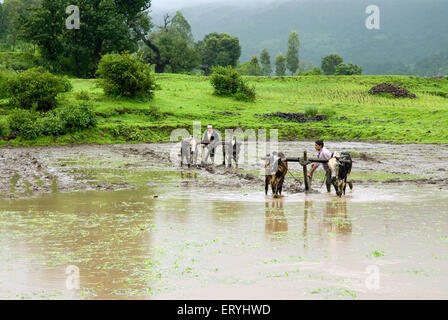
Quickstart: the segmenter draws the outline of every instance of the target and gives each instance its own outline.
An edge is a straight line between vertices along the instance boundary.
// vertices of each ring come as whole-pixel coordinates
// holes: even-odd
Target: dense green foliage
[[[165,72],[178,73],[188,72],[200,66],[200,57],[195,47],[190,25],[179,10],[172,19],[167,21],[167,24],[159,28],[159,30],[151,33],[150,35],[150,39],[155,46],[160,50],[160,57],[151,49],[149,47],[145,46],[143,50],[143,56],[148,63],[154,64],[158,62],[162,65]]]
[[[286,59],[282,53],[279,53],[276,58],[275,61],[276,70],[275,71],[277,76],[285,76],[286,72]]]
[[[260,55],[260,62],[262,67],[262,71],[264,76],[268,76],[272,74],[273,70],[272,69],[271,62],[271,58],[269,53],[267,49],[263,49],[263,50]]]
[[[140,97],[152,99],[156,89],[156,85],[154,79],[151,74],[151,70],[149,65],[145,64],[136,57],[129,54],[108,54],[103,56],[99,64],[97,73],[99,86],[103,88],[106,95],[128,97]]]
[[[151,0],[144,1],[140,0],[129,4],[124,1],[102,0],[40,0],[37,5],[31,7],[31,14],[27,17],[22,17],[23,23],[20,28],[22,38],[38,46],[41,54],[48,67],[55,71],[67,72],[80,76],[90,77],[94,75],[101,55],[111,52],[130,50],[134,52],[137,48],[137,38],[133,36],[131,22],[139,21],[139,27],[147,30],[150,26],[147,15],[143,15]],[[65,22],[68,17],[65,11],[69,5],[75,5],[79,7],[82,17],[79,29],[68,29]],[[142,22],[145,18],[147,22]]]
[[[242,78],[240,74],[233,68],[230,66],[225,67],[214,67],[212,75],[210,81],[214,89],[214,93],[218,96],[229,97],[234,97],[238,100],[251,102],[255,101],[256,96],[254,88],[248,86]]]
[[[26,70],[33,68],[40,67],[41,63],[40,59],[35,55],[31,53],[25,52],[0,52],[0,67],[7,69],[13,73]]]
[[[65,78],[54,75],[40,68],[34,68],[23,72],[14,77],[11,77],[7,82],[6,89],[7,95],[10,99],[10,105],[14,107],[25,109],[34,109],[42,111],[47,111],[57,107],[57,96],[61,93],[66,92],[71,90],[71,83]]]
[[[0,74],[0,99],[7,97],[7,81],[8,79],[6,75],[1,73]]]
[[[336,71],[336,67],[341,64],[343,63],[343,58],[340,56],[336,54],[331,54],[322,58],[321,68],[325,73],[327,75],[334,75]]]
[[[346,64],[342,63],[335,67],[335,75],[361,75],[362,73],[362,67],[360,67],[351,63],[350,64]]]
[[[97,126],[97,119],[91,107],[87,104],[79,104],[77,105],[69,105],[51,112],[45,114],[34,111],[18,109],[13,110],[8,117],[7,129],[16,135],[28,140],[36,139],[42,136],[56,136],[68,133],[86,129]],[[4,137],[7,131],[2,133]]]
[[[252,76],[262,76],[263,74],[263,70],[259,63],[257,56],[253,56],[250,61],[238,66],[237,70],[239,74],[243,75]]]
[[[229,33],[224,33],[218,34],[217,32],[206,35],[203,40],[202,40],[197,43],[197,47],[200,54],[202,60],[202,64],[209,67],[220,66],[229,66],[236,67],[241,54],[241,49],[239,39],[228,34]]]
[[[290,71],[294,76],[299,68],[299,49],[300,43],[299,39],[298,34],[296,31],[292,31],[290,34],[288,41],[288,48],[286,58],[286,65],[289,71]]]

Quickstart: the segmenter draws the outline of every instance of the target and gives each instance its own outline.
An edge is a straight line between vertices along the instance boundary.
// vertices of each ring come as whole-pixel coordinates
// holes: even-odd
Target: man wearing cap
[[[324,142],[321,140],[319,140],[315,142],[315,148],[317,152],[318,150],[318,154],[317,158],[320,160],[328,160],[332,158],[332,154],[328,149],[324,147]],[[323,167],[326,173],[326,180],[325,180],[328,193],[329,192],[331,192],[331,172],[329,168],[327,163],[323,163]],[[311,179],[314,173],[320,165],[320,163],[314,163],[309,173],[308,172],[308,177]]]
[[[216,146],[217,146],[221,139],[218,131],[214,129],[212,125],[210,124],[209,124],[206,131],[205,131],[203,136],[202,143],[206,144],[207,151],[207,153],[206,157],[202,164],[206,164],[208,160],[209,155],[213,164],[214,164],[214,159]]]

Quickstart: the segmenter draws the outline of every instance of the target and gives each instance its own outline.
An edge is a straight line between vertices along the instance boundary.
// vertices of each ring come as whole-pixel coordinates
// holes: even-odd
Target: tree
[[[361,75],[362,73],[362,67],[352,63],[348,64],[340,63],[335,69],[335,75]]]
[[[276,58],[275,62],[276,68],[276,75],[279,76],[285,76],[286,72],[286,59],[282,53],[279,53]]]
[[[261,52],[260,59],[261,64],[262,68],[262,71],[265,76],[270,76],[272,73],[271,58],[267,49],[266,48]]]
[[[292,31],[290,34],[288,41],[288,49],[286,58],[287,62],[287,67],[291,72],[294,75],[297,71],[299,67],[299,47],[300,43],[299,41],[298,34],[296,31]]]
[[[5,17],[4,24],[6,27],[5,31],[7,35],[8,39],[12,46],[12,50],[15,51],[16,42],[19,34],[20,26],[20,15],[24,9],[24,5],[22,1],[18,0],[5,0],[3,4],[3,8]]]
[[[343,63],[343,58],[340,56],[336,54],[332,54],[327,56],[322,59],[322,64],[321,68],[327,76],[328,75],[334,75],[336,70],[336,66],[337,66],[342,63]]]
[[[313,62],[300,61],[299,66],[299,72],[302,73],[310,71],[312,71],[314,67],[312,63]]]
[[[189,45],[193,45],[194,44],[194,40],[190,24],[180,11],[177,11],[176,14],[171,21],[171,27],[175,30],[186,40]]]
[[[3,3],[0,3],[0,41],[4,39],[6,37],[7,23],[6,19],[6,15],[3,8]]]
[[[239,39],[228,34],[224,33],[218,34],[217,32],[206,35],[203,40],[197,43],[197,48],[202,60],[202,64],[207,67],[210,68],[214,66],[230,66],[234,67],[237,65],[239,58],[241,54],[241,47],[239,43]]]
[[[240,74],[244,75],[255,76],[259,76],[263,75],[263,73],[262,68],[261,68],[256,55],[254,55],[249,62],[247,62],[239,66],[237,70]]]
[[[134,51],[138,48],[137,44],[138,38],[134,28],[138,28],[139,32],[147,31],[151,26],[147,12],[151,4],[151,0],[137,0],[130,2],[122,0],[40,0],[31,10],[29,17],[23,17],[22,38],[37,45],[43,57],[54,70],[71,72],[79,76],[93,76],[102,55],[112,52]],[[79,7],[81,14],[81,27],[77,30],[70,30],[66,28],[67,15],[65,9],[70,5],[75,5]]]
[[[164,16],[164,25],[159,26],[159,30],[150,34],[149,39],[158,49],[158,53],[148,46],[143,51],[144,58],[148,63],[159,65],[159,72],[164,72],[167,67],[169,72],[178,73],[189,71],[199,66],[200,62],[200,58],[195,48],[190,26],[188,22],[184,17],[179,10],[171,20],[168,14]]]

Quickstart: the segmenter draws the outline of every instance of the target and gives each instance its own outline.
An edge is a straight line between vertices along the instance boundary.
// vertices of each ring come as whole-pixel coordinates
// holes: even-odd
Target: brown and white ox
[[[265,194],[268,194],[269,185],[271,185],[272,191],[275,198],[282,194],[283,185],[286,175],[288,171],[288,163],[283,153],[279,153],[278,156],[274,155],[268,158],[265,165]]]
[[[353,189],[353,184],[351,181],[347,182],[347,179],[352,169],[352,160],[350,154],[345,152],[335,152],[332,157],[328,162],[328,166],[331,172],[331,181],[336,191],[336,194],[340,197],[346,193],[346,187],[348,183],[352,191]]]

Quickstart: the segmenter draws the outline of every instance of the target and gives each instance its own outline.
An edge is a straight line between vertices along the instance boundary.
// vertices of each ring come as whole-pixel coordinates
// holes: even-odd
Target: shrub
[[[228,66],[229,67],[214,67],[212,75],[210,79],[211,83],[214,88],[214,94],[220,96],[234,96],[237,100],[244,101],[255,101],[256,95],[254,87],[249,87],[244,81],[239,73],[232,67]]]
[[[248,86],[247,84],[243,83],[242,83],[238,89],[237,93],[235,95],[236,100],[241,101],[249,102],[253,102],[256,100],[256,96],[255,87]]]
[[[361,75],[362,73],[362,67],[359,66],[355,64],[346,64],[342,63],[337,66],[336,67],[335,71],[335,75]]]
[[[41,135],[50,136],[56,136],[61,135],[66,133],[66,127],[65,123],[57,114],[53,113],[49,113],[42,117],[37,119],[36,125],[38,128]]]
[[[8,80],[7,85],[7,93],[10,98],[10,104],[14,107],[25,109],[34,109],[42,111],[47,111],[56,107],[57,103],[56,97],[61,93],[70,91],[72,87],[69,81],[65,78],[57,76],[45,71],[41,68],[35,68],[26,71]]]
[[[41,126],[37,125],[36,123],[39,116],[38,112],[20,109],[14,109],[10,114],[8,118],[8,124],[10,128],[11,132],[26,139],[31,140],[41,136],[42,132],[41,131]]]
[[[239,87],[242,81],[241,77],[235,69],[229,66],[225,67],[218,66],[212,69],[212,75],[210,79],[211,83],[214,88],[214,93],[219,96],[232,96],[237,93]]]
[[[7,97],[7,78],[5,74],[0,73],[0,99]]]
[[[7,123],[11,132],[28,140],[36,139],[41,136],[55,136],[96,126],[97,122],[95,115],[91,107],[84,103],[84,104],[68,106],[51,112],[43,113],[28,110],[18,109],[13,110],[9,115]]]
[[[92,108],[89,104],[85,103],[80,104],[67,106],[57,111],[57,115],[63,123],[66,132],[75,131],[86,129],[97,125],[97,120],[94,112]]]
[[[90,99],[89,93],[86,91],[82,90],[80,91],[75,93],[75,96],[76,100],[87,101],[91,100]]]
[[[0,136],[3,137],[9,136],[11,132],[7,119],[0,119]]]
[[[152,99],[157,88],[155,81],[151,74],[151,69],[149,65],[145,64],[136,57],[129,54],[108,54],[103,56],[98,66],[97,75],[99,79],[98,84],[104,91],[106,95],[128,97],[140,97]]]

